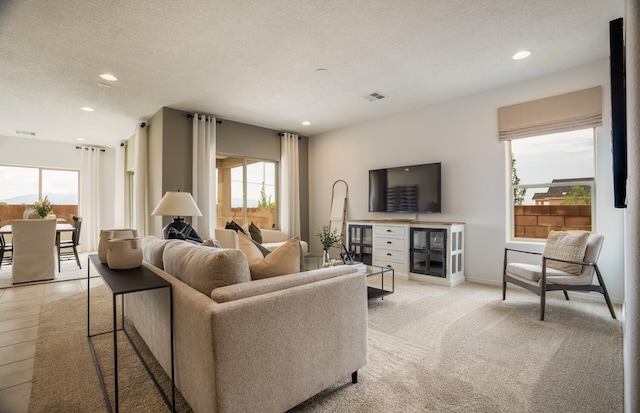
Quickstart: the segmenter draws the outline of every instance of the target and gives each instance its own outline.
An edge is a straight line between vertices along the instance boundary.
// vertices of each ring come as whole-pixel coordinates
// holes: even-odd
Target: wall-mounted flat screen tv
[[[425,164],[379,169],[369,171],[369,212],[408,212],[441,213],[441,163]]]

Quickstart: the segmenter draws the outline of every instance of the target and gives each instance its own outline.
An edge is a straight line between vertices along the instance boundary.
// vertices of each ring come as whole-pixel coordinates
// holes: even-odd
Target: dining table
[[[55,246],[59,246],[61,233],[71,232],[75,232],[76,228],[72,225],[67,223],[56,223],[56,233]],[[3,237],[5,235],[10,235],[12,232],[11,224],[8,224],[0,227],[0,237]]]

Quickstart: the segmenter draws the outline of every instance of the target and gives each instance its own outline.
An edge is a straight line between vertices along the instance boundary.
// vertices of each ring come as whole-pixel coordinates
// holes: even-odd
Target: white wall
[[[0,136],[0,164],[7,165],[41,167],[69,169],[80,170],[80,150],[73,144],[31,139]],[[105,148],[102,166],[102,172],[103,180],[100,186],[101,195],[101,204],[100,209],[102,213],[99,224],[99,228],[113,228],[114,218],[113,214],[115,185],[114,173],[115,169],[115,150],[111,148]]]
[[[503,254],[508,231],[506,185],[509,180],[505,144],[498,141],[497,120],[498,107],[565,93],[599,85],[603,85],[603,126],[597,130],[596,211],[596,230],[605,235],[605,242],[599,263],[612,298],[621,303],[623,296],[623,211],[613,208],[612,175],[610,144],[610,104],[608,59],[539,78],[345,128],[311,138],[309,145],[310,231],[314,232],[329,221],[331,186],[338,179],[345,179],[349,186],[347,219],[415,218],[425,221],[465,221],[466,247],[465,270],[467,279],[480,282],[501,283]],[[443,214],[398,215],[368,212],[368,169],[430,162],[442,162],[442,176]],[[311,251],[322,250],[316,237],[311,237]],[[531,250],[541,250],[540,244],[531,246]],[[381,101],[370,104],[385,104]]]

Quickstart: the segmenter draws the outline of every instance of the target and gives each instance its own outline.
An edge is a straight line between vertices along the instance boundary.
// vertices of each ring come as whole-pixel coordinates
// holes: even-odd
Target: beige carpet
[[[538,321],[538,297],[516,287],[510,287],[504,303],[499,288],[468,283],[451,288],[398,280],[395,294],[371,303],[369,309],[369,362],[359,373],[359,383],[353,386],[348,377],[295,408],[291,412],[618,412],[623,412],[622,334],[620,321],[611,319],[604,302],[585,299],[574,293],[568,303],[559,293],[548,298],[546,321]],[[86,295],[81,294],[44,306],[36,354],[31,407],[31,412],[93,412],[106,411],[86,339]],[[131,352],[123,352],[125,369],[121,372],[122,394],[122,411],[166,411],[158,394]],[[92,324],[110,328],[110,296],[103,287],[92,293]],[[98,344],[100,358],[107,369],[111,363],[111,341],[109,337]],[[189,411],[188,407],[181,403],[179,411]],[[102,294],[102,304],[93,297]]]

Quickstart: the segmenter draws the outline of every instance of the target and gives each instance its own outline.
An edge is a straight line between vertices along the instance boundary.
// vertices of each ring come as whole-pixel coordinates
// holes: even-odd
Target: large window
[[[217,208],[217,227],[224,227],[227,222],[234,221],[241,225],[252,222],[260,228],[277,228],[277,211],[276,162],[218,155],[217,160],[217,181],[218,185]]]
[[[517,139],[509,141],[510,148],[511,182],[509,196],[512,207],[511,232],[511,239],[546,239],[550,230],[592,230],[594,213],[592,198],[595,192],[595,129],[590,128],[581,130]]]
[[[25,208],[37,201],[41,201],[46,196],[54,205],[53,213],[62,220],[72,223],[72,216],[78,214],[79,172],[72,170],[64,170],[30,167],[24,167],[0,165],[0,216],[0,225],[13,219],[22,218]]]

